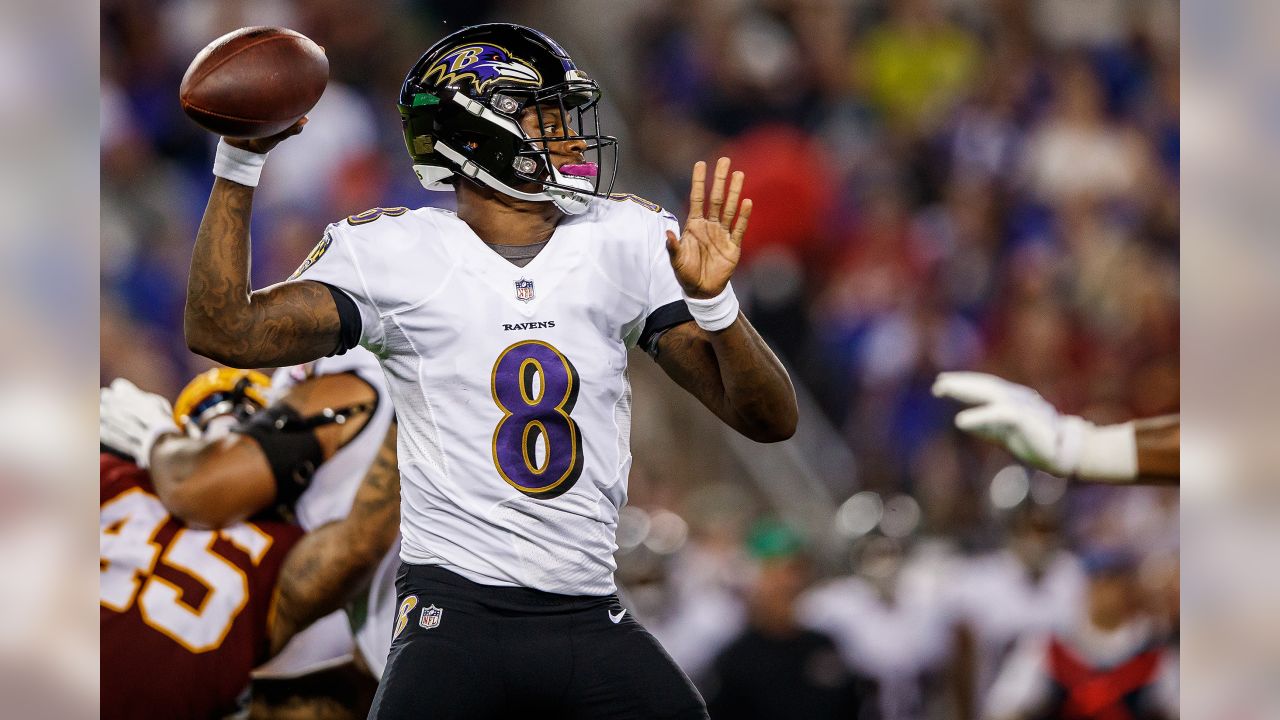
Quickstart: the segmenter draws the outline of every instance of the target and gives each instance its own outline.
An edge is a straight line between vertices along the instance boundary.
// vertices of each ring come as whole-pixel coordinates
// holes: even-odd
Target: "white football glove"
[[[1132,423],[1100,427],[1077,416],[1063,415],[1033,390],[988,374],[972,372],[944,372],[939,375],[932,388],[934,396],[949,398],[974,406],[957,414],[955,424],[959,429],[1001,444],[1019,459],[1033,466],[1059,476],[1113,482],[1132,480],[1137,474],[1136,442]]]
[[[177,434],[182,432],[173,421],[171,404],[160,395],[143,391],[126,379],[116,378],[109,387],[100,389],[100,442],[113,449],[131,456],[140,467],[148,468],[152,449],[159,436],[171,433]]]

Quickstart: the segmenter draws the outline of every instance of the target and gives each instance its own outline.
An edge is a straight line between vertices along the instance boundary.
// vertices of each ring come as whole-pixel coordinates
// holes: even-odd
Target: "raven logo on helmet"
[[[424,85],[431,84],[438,86],[455,85],[470,80],[476,93],[483,94],[488,87],[498,80],[504,80],[514,83],[541,86],[543,78],[532,65],[511,55],[505,48],[487,43],[474,43],[455,48],[443,56],[423,74],[421,81]]]

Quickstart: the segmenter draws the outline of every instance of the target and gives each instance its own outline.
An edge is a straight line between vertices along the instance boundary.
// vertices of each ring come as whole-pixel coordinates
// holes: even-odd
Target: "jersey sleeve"
[[[381,353],[385,340],[381,320],[382,312],[376,299],[370,290],[361,261],[361,238],[345,231],[340,224],[335,223],[327,227],[322,238],[297,270],[289,277],[288,281],[308,280],[320,282],[350,300],[350,305],[345,307],[340,296],[334,295],[343,324],[342,337],[355,339],[361,345],[376,353]],[[344,353],[348,342],[339,350]],[[358,332],[351,326],[359,324]],[[352,306],[356,312],[349,311]]]
[[[670,230],[679,236],[680,230],[678,222],[672,214],[664,210],[657,214],[656,222],[651,223],[649,270],[649,279],[646,295],[646,316],[637,344],[651,355],[656,357],[657,343],[663,333],[672,327],[692,320],[666,249],[666,231]]]

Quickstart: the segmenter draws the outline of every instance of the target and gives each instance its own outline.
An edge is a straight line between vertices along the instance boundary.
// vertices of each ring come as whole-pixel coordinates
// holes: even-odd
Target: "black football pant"
[[[397,577],[398,605],[397,624],[386,667],[369,715],[370,720],[414,720],[507,718],[622,719],[706,719],[708,714],[697,690],[659,644],[620,604],[616,596],[590,597],[558,595],[522,588],[483,586],[437,567],[402,564]]]

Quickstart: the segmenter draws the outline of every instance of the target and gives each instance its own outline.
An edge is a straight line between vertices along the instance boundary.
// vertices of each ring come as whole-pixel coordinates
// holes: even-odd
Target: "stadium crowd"
[[[273,152],[256,199],[253,283],[258,287],[287,278],[329,223],[374,206],[449,204],[451,194],[424,194],[409,169],[394,103],[404,72],[431,41],[463,24],[502,19],[544,28],[563,41],[606,90],[602,123],[622,140],[618,189],[649,198],[681,214],[688,168],[695,160],[730,155],[756,205],[736,285],[747,312],[858,459],[849,477],[828,478],[841,495],[831,528],[793,527],[771,520],[772,508],[729,470],[682,446],[660,464],[638,451],[630,501],[619,531],[619,580],[635,611],[699,685],[715,717],[1024,718],[1045,698],[1041,678],[1080,703],[1130,703],[1136,717],[1176,717],[1178,511],[1176,490],[1079,486],[1011,465],[1008,456],[960,436],[950,425],[955,407],[931,397],[928,387],[940,369],[982,369],[1035,388],[1057,407],[1105,423],[1179,409],[1178,212],[1178,8],[1176,0],[731,0],[644,3],[382,2],[295,1],[103,0],[101,368],[103,384],[120,375],[168,398],[208,362],[185,348],[180,319],[191,245],[209,187],[213,139],[184,117],[175,97],[183,71],[200,46],[232,28],[255,24],[289,25],[317,40],[330,56],[332,80],[303,134]],[[1120,669],[1153,653],[1143,698],[1090,696],[1070,661]],[[822,533],[836,534],[847,553],[813,553]],[[637,393],[669,394],[669,386],[637,380]]]

